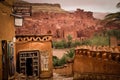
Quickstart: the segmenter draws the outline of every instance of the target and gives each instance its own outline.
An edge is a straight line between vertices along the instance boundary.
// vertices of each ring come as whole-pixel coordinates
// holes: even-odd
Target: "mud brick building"
[[[0,61],[1,59],[0,66],[0,80],[7,80],[10,72],[8,74],[8,72],[11,68],[14,72],[10,76],[14,75],[15,70],[16,71],[20,73],[23,73],[29,76],[29,75],[41,77],[51,77],[52,75],[52,44],[51,46],[52,34],[54,40],[61,39],[66,39],[67,36],[70,35],[72,36],[74,40],[79,39],[79,40],[84,39],[91,37],[94,33],[99,31],[100,29],[104,27],[100,24],[99,25],[100,20],[94,18],[92,12],[88,12],[80,9],[75,10],[77,11],[69,12],[62,9],[61,8],[59,4],[44,4],[28,3],[20,0],[20,3],[18,0],[14,5],[15,0],[1,0],[0,3],[0,42],[1,40],[0,47]],[[21,20],[17,18],[17,24],[22,26],[21,27],[14,24],[16,22],[15,17],[22,18],[23,18],[22,25],[20,24]],[[10,55],[8,57],[7,53],[8,54]],[[17,38],[16,39],[16,40],[13,39]],[[6,46],[8,45],[9,47]]]
[[[7,49],[7,45],[5,44],[9,41],[12,41],[15,35],[14,20],[15,19],[11,16],[10,15],[12,12],[12,7],[14,0],[0,0],[0,80],[7,80],[8,76],[7,74],[8,72],[8,68],[7,63],[8,65],[7,58],[5,57],[7,53],[7,50],[6,52]],[[3,47],[4,44],[5,47]]]
[[[27,17],[24,17],[23,26],[21,27],[16,27],[16,35],[20,35],[29,34],[36,35],[36,34],[40,35],[45,34],[49,34],[53,35],[53,39],[66,39],[68,35],[71,35],[74,40],[78,39],[82,39],[90,37],[97,31],[102,28],[102,25],[99,25],[99,20],[94,18],[92,12],[88,12],[80,9],[75,10],[77,11],[69,12],[62,9],[61,8],[59,4],[44,4],[28,3],[24,3],[31,5],[31,16]],[[20,4],[18,5],[24,5],[22,4],[18,3]]]
[[[18,35],[16,36],[15,49],[15,53],[17,53],[13,55],[15,56],[16,70],[17,72],[22,73],[25,75],[30,76],[36,76],[42,78],[52,77],[53,73],[52,67],[53,69],[52,60],[52,45],[51,40],[52,42],[52,36],[50,35]]]

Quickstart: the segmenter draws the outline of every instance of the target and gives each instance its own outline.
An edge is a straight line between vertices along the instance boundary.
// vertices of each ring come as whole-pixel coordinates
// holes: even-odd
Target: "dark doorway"
[[[33,75],[33,67],[32,64],[33,66],[33,62],[32,58],[26,58],[26,72],[27,76],[29,76]]]
[[[2,80],[7,80],[8,78],[8,67],[9,69],[8,61],[7,48],[7,41],[6,40],[2,40],[1,42],[2,46],[2,66],[3,64],[2,69]]]
[[[18,59],[17,57],[19,65],[18,63],[17,65],[17,71],[20,73],[22,73],[26,75],[27,76],[34,76],[32,75],[40,77],[39,76],[41,67],[40,69],[40,54],[38,50],[32,50],[30,51],[20,51],[19,54]]]

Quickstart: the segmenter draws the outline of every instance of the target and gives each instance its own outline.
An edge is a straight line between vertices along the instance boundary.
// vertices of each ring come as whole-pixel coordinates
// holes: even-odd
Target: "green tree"
[[[120,2],[118,3],[117,3],[116,7],[119,8],[120,8]]]
[[[60,41],[54,41],[52,42],[53,46],[53,48],[62,49],[67,47],[67,43],[66,40],[62,40]]]
[[[66,43],[68,43],[68,47],[71,47],[72,40],[72,36],[70,35],[68,35],[67,38],[68,42]]]
[[[75,40],[76,41],[72,41],[71,46],[72,47],[80,46],[82,43],[81,41]]]
[[[68,50],[62,57],[61,59],[57,58],[59,57],[53,56],[53,66],[55,67],[60,66],[64,66],[67,62],[69,60],[74,58],[75,50],[76,49],[71,48],[73,49]]]

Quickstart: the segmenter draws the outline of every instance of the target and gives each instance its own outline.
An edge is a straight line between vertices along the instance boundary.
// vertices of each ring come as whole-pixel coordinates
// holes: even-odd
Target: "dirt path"
[[[53,80],[73,80],[73,77],[67,77],[58,75],[60,74],[53,73]]]
[[[67,51],[70,49],[53,49],[53,56],[56,56],[60,59],[66,52]]]

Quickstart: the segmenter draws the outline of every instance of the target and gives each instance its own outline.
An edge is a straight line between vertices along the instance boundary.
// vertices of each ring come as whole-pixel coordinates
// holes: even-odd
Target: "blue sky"
[[[120,2],[120,0],[23,0],[26,1],[33,3],[59,3],[63,9],[70,11],[72,10],[76,10],[77,8],[84,9],[86,11],[98,12],[102,12],[107,13],[105,12],[110,12],[110,13],[119,11],[120,9],[117,9],[116,6],[117,3]]]

